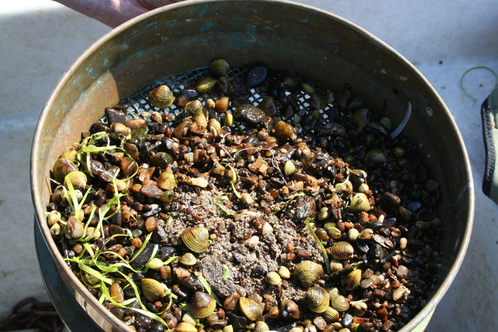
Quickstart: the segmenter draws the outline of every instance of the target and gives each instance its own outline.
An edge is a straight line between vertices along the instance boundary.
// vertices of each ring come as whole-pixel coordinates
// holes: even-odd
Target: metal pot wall
[[[64,75],[54,90],[41,114],[34,138],[31,163],[32,196],[36,212],[36,221],[41,233],[39,245],[47,248],[52,257],[58,286],[49,288],[52,298],[59,301],[63,293],[72,296],[92,321],[106,331],[126,330],[126,326],[105,309],[79,282],[65,263],[50,235],[44,214],[50,195],[49,177],[52,166],[65,147],[79,140],[81,132],[86,130],[104,114],[104,108],[117,103],[135,91],[166,76],[206,65],[215,58],[224,58],[232,65],[249,65],[263,62],[271,68],[282,70],[291,69],[302,75],[324,83],[334,91],[349,82],[372,109],[382,109],[384,98],[390,102],[387,114],[396,126],[402,120],[409,101],[413,106],[412,116],[405,130],[408,135],[421,144],[436,179],[441,185],[441,201],[438,212],[446,223],[443,246],[444,260],[439,284],[427,305],[402,331],[423,330],[436,306],[447,290],[455,277],[464,257],[471,235],[474,207],[473,185],[470,166],[463,141],[449,111],[436,92],[418,70],[393,49],[363,29],[332,14],[306,6],[284,1],[213,1],[180,2],[145,14],[113,30],[85,51]],[[59,311],[68,311],[68,307],[60,306]]]

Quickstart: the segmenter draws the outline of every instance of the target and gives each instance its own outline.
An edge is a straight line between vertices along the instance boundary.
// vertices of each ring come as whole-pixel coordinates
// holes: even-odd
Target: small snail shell
[[[352,245],[349,243],[345,241],[340,241],[335,243],[333,243],[335,244],[331,247],[330,252],[333,258],[339,260],[346,260],[350,258],[351,258],[354,253],[354,249]]]
[[[217,82],[217,80],[211,77],[202,77],[196,81],[195,88],[197,92],[201,93],[205,93],[213,89]]]
[[[201,101],[197,99],[196,99],[187,103],[184,108],[188,115],[192,116],[193,115],[199,111],[203,111],[203,107]]]
[[[296,169],[294,164],[291,160],[287,160],[284,165],[284,173],[287,177],[288,176],[292,175],[295,171]]]
[[[328,293],[329,293],[330,300],[332,300],[336,298],[336,297],[340,295],[339,292],[339,291],[337,287],[333,287],[335,288],[329,289]]]
[[[278,272],[281,278],[285,279],[289,279],[291,276],[290,272],[288,268],[284,266],[280,266]]]
[[[362,131],[367,125],[370,121],[371,115],[368,109],[364,108],[362,108],[354,112],[351,118],[352,123],[356,124],[359,130]]]
[[[354,242],[358,237],[360,233],[356,228],[350,228],[348,232],[348,237],[349,241]]]
[[[158,270],[164,265],[163,261],[156,257],[155,257],[151,259],[147,262],[147,267],[150,269],[154,270]]]
[[[175,177],[173,173],[168,171],[163,171],[159,176],[157,180],[157,183],[158,187],[164,190],[172,190],[177,187],[176,186],[176,181]]]
[[[164,289],[161,283],[154,279],[149,278],[145,278],[141,280],[141,286],[142,292],[144,296],[148,301],[153,302],[154,302],[164,297],[165,293]]]
[[[62,152],[61,158],[64,158],[72,162],[74,162],[77,158],[78,150],[74,147],[76,146],[71,146],[67,147],[63,153]]]
[[[110,127],[111,131],[117,134],[121,134],[126,137],[126,136],[130,135],[131,131],[132,130],[122,123],[112,123]]]
[[[246,318],[252,321],[256,321],[262,314],[263,312],[263,308],[257,303],[255,301],[245,297],[241,297],[239,300],[239,304],[241,312],[243,313]]]
[[[196,332],[198,331],[196,327],[190,323],[188,322],[182,322],[178,324],[175,329],[176,332]]]
[[[278,306],[271,307],[267,314],[267,317],[271,319],[274,319],[279,317],[280,315],[280,310]]]
[[[187,247],[191,250],[196,253],[202,253],[206,251],[209,246],[209,232],[206,228],[202,227],[195,227],[191,228],[188,228],[183,231],[181,235],[182,240]]]
[[[197,258],[191,253],[185,253],[184,256],[183,254],[179,260],[180,263],[186,266],[192,266],[196,264],[197,262]]]
[[[361,240],[367,241],[372,239],[373,235],[374,234],[372,229],[368,228],[364,228],[360,233],[359,238]]]
[[[371,208],[368,198],[364,193],[356,193],[353,197],[351,201],[351,211],[354,213],[359,213],[363,211],[366,212],[370,210]]]
[[[218,120],[214,119],[210,119],[208,123],[208,129],[213,129],[217,132],[221,129],[221,125]]]
[[[331,237],[335,239],[338,239],[342,237],[342,232],[337,228],[335,223],[325,223],[324,227],[327,232],[327,234]]]
[[[331,302],[332,307],[338,311],[343,312],[341,311],[345,311],[349,309],[349,303],[348,299],[341,295],[335,297]]]
[[[72,162],[69,160],[65,158],[60,158],[54,163],[53,170],[53,174],[54,178],[57,182],[62,183],[64,180],[67,174],[72,173],[70,172],[78,171],[78,167]]]
[[[282,317],[287,318],[299,319],[300,317],[300,312],[299,307],[294,301],[287,299],[283,299],[281,302],[280,306],[280,310]]]
[[[359,269],[355,269],[348,274],[342,278],[341,283],[344,287],[345,286],[348,291],[350,291],[357,287],[360,283],[361,281],[362,271]]]
[[[210,71],[216,76],[220,77],[225,76],[228,74],[230,67],[227,61],[223,59],[217,59],[212,61],[209,67]]]
[[[192,324],[194,326],[196,325],[196,321],[194,317],[189,313],[187,311],[182,317],[181,321],[183,322]]]
[[[280,284],[282,280],[280,275],[277,272],[273,271],[271,272],[269,272],[266,277],[267,282],[271,285],[278,285]]]
[[[80,190],[85,188],[87,183],[87,177],[83,172],[79,171],[75,171],[66,175],[64,184],[67,188],[67,183],[69,182],[72,184],[73,188],[77,190],[79,189]]]
[[[61,234],[61,227],[59,223],[54,223],[50,228],[50,232],[51,236],[55,237]]]
[[[352,181],[347,180],[346,181],[336,184],[335,189],[338,194],[344,193],[348,194],[352,192],[353,190],[353,186],[351,182]]]
[[[61,213],[58,211],[51,211],[47,216],[47,223],[49,227],[50,227],[56,223],[61,219]]]
[[[152,105],[153,106],[160,108],[165,108],[170,107],[173,103],[175,98],[169,87],[166,85],[161,85],[156,88],[150,91],[149,94],[149,101]]]
[[[255,326],[254,331],[255,332],[265,332],[270,331],[269,327],[266,323],[262,321],[258,321]]]
[[[213,313],[216,307],[216,302],[212,296],[206,293],[197,291],[199,292],[195,292],[190,305],[190,313],[193,317],[198,318],[203,318],[207,317]]]
[[[384,151],[379,149],[373,149],[366,153],[364,160],[365,164],[370,167],[380,167],[384,166],[387,161],[387,157]]]
[[[333,260],[330,260],[330,266],[331,272],[337,272],[343,269],[343,266],[341,261],[335,259],[331,259]]]
[[[73,216],[72,216],[68,218],[65,233],[66,237],[70,239],[78,239],[85,235],[84,225],[82,221],[77,218]]]
[[[233,310],[235,309],[239,299],[240,299],[240,295],[237,293],[233,293],[225,298],[223,305],[224,308],[228,310]]]
[[[294,272],[298,279],[300,283],[303,287],[311,287],[319,279],[323,276],[323,270],[322,266],[312,261],[302,261],[296,268]]]
[[[307,291],[304,297],[304,301],[308,306],[310,310],[316,313],[322,313],[328,308],[330,304],[330,300],[328,292],[324,288],[320,287],[313,287]]]
[[[325,320],[326,321],[330,323],[330,322],[334,322],[338,320],[340,316],[339,312],[333,308],[332,307],[328,307],[322,314],[322,316]]]

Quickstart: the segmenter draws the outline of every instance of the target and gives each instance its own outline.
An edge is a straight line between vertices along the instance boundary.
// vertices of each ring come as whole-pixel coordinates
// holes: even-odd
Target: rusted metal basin
[[[302,75],[324,83],[330,88],[336,90],[346,82],[350,83],[372,109],[382,109],[384,98],[390,100],[387,114],[396,126],[402,120],[409,101],[413,106],[412,116],[405,130],[416,142],[421,144],[436,179],[441,185],[442,200],[438,212],[446,223],[443,248],[444,258],[439,278],[440,282],[426,306],[402,331],[423,330],[436,306],[451,285],[464,258],[471,235],[474,209],[473,183],[469,161],[462,138],[449,111],[434,89],[418,70],[393,49],[366,31],[330,13],[299,4],[283,1],[224,1],[213,0],[183,2],[152,11],[132,20],[110,32],[84,52],[63,76],[55,88],[41,114],[34,138],[31,162],[31,183],[37,223],[46,246],[52,256],[60,284],[58,288],[71,295],[90,318],[104,331],[126,331],[126,326],[104,308],[82,285],[64,262],[51,237],[44,216],[45,208],[49,200],[49,177],[52,166],[65,147],[79,140],[81,132],[104,115],[104,108],[117,103],[135,91],[163,77],[206,65],[215,58],[224,58],[232,65],[249,65],[261,62],[275,69],[291,69]],[[52,290],[51,297],[57,301],[59,294]],[[61,305],[59,311],[69,310]]]

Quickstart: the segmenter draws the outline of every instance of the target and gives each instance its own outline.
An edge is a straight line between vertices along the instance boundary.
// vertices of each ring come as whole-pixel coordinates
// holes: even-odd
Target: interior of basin
[[[323,83],[333,90],[337,90],[349,82],[370,108],[380,110],[387,99],[388,106],[385,111],[395,125],[402,121],[409,102],[413,105],[412,116],[405,129],[408,136],[421,145],[436,179],[441,185],[441,200],[438,213],[450,227],[446,227],[443,266],[437,291],[422,314],[405,330],[410,330],[432,310],[448,288],[462,260],[469,240],[473,213],[473,193],[470,167],[462,140],[448,110],[433,88],[415,68],[389,47],[362,29],[328,13],[304,6],[282,1],[208,1],[200,3],[180,3],[156,10],[135,19],[114,30],[91,47],[79,58],[58,84],[41,115],[35,136],[32,158],[32,174],[33,196],[38,220],[45,220],[44,211],[49,199],[49,177],[52,166],[65,147],[79,140],[80,134],[103,116],[105,107],[114,105],[139,89],[167,76],[207,65],[215,58],[223,58],[235,66],[249,66],[260,62],[275,70],[292,70],[301,75]],[[44,222],[40,222],[45,238],[52,251],[55,247]],[[70,272],[60,256],[54,252],[64,274]],[[86,299],[92,304],[98,303],[90,297]]]

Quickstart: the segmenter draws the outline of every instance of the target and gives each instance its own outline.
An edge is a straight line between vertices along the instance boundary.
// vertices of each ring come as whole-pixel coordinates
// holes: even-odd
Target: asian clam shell
[[[190,312],[193,317],[198,318],[203,318],[207,317],[214,312],[216,306],[216,302],[212,296],[206,293],[202,292],[196,292],[194,295],[190,304]]]
[[[206,228],[202,227],[191,227],[193,228],[188,228],[183,231],[181,235],[182,240],[185,245],[191,250],[196,253],[202,253],[206,251],[209,246],[209,232]]]
[[[166,85],[161,85],[156,88],[150,91],[149,96],[149,102],[154,106],[160,108],[167,108],[173,104],[174,100],[175,99],[173,94],[169,87]]]

